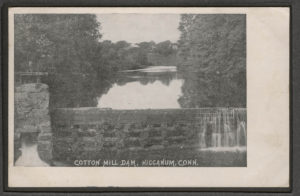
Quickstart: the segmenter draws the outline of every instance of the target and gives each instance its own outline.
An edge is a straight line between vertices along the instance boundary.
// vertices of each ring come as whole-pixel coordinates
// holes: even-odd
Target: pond
[[[130,70],[126,70],[118,73],[116,79],[113,83],[111,87],[106,94],[101,95],[98,99],[98,107],[104,108],[121,109],[152,109],[175,108],[181,108],[178,100],[182,95],[182,90],[181,90],[184,80],[179,77],[176,66],[150,66],[144,69]]]

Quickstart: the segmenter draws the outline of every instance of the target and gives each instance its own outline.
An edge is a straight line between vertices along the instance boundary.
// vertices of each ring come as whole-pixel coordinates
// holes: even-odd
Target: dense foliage
[[[27,14],[25,15],[15,15],[15,66],[16,72],[21,71],[43,71],[48,72],[50,76],[46,82],[49,86],[51,95],[50,104],[55,107],[67,107],[86,106],[94,102],[93,98],[97,94],[105,90],[104,86],[97,89],[99,92],[94,89],[95,83],[100,83],[99,76],[105,76],[105,74],[110,68],[99,63],[101,50],[99,43],[101,36],[98,30],[100,26],[94,15],[83,15],[67,14],[51,15]],[[107,79],[104,77],[103,80]]]
[[[179,49],[180,62],[178,66],[179,70],[186,81],[182,87],[183,95],[179,100],[182,107],[246,107],[246,19],[245,15],[233,15],[227,14],[223,15],[205,14],[198,15],[194,14],[182,14],[179,28],[181,35],[179,42]]]
[[[183,108],[207,107],[246,107],[246,20],[245,15],[210,15],[182,14],[179,26],[182,35],[176,45],[168,40],[160,43],[144,42],[134,44],[123,41],[114,43],[108,40],[101,40],[101,25],[93,14],[17,14],[15,18],[15,72],[45,71],[50,74],[46,82],[50,88],[50,107],[75,107],[96,106],[98,97],[107,91],[115,81],[114,79],[117,73],[123,70],[144,68],[150,65],[177,65],[179,74],[185,81],[182,89],[184,95],[178,99]]]
[[[164,43],[155,44],[154,42],[142,42],[134,45],[125,41],[121,41],[114,43],[108,40],[101,40],[101,25],[97,20],[95,15],[87,14],[19,14],[15,16],[15,72],[48,72],[50,75],[45,82],[49,85],[51,94],[50,105],[53,107],[75,107],[96,106],[98,97],[109,89],[113,83],[114,77],[119,71],[130,69],[138,69],[154,64],[148,60],[149,54],[156,53],[160,55],[164,55],[165,48],[170,54],[171,43],[168,41]]]

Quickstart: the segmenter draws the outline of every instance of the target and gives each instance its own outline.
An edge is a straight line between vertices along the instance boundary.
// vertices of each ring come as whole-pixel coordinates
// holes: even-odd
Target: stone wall
[[[231,146],[238,145],[232,141],[238,140],[235,131],[240,130],[239,123],[246,121],[246,109],[215,108],[199,109],[178,109],[144,110],[105,110],[97,108],[80,108],[70,109],[56,109],[52,115],[53,133],[53,152],[54,160],[61,162],[67,162],[71,163],[75,160],[94,159],[159,159],[163,158],[182,159],[194,158],[200,148],[224,146],[225,145]],[[230,142],[226,142],[226,135],[236,137]],[[227,125],[230,129],[232,134],[227,133]],[[211,127],[209,135],[202,134],[209,132],[209,127]],[[242,145],[246,145],[245,140]],[[204,139],[204,142],[200,142]]]
[[[14,141],[15,161],[20,155],[21,142],[30,139],[37,144],[38,155],[44,161],[51,165],[58,165],[54,162],[71,165],[77,160],[91,159],[89,160],[106,159],[111,160],[132,159],[139,161],[146,159],[192,159],[196,158],[201,162],[201,166],[246,166],[246,153],[234,151],[230,153],[202,151],[200,154],[198,150],[213,147],[224,147],[246,146],[246,108],[215,108],[181,109],[129,110],[115,110],[96,108],[62,108],[54,109],[49,115],[49,94],[48,85],[37,83],[19,85],[15,89],[15,124]]]
[[[15,104],[15,115],[14,148],[15,155],[14,157],[15,161],[21,154],[20,150],[19,150],[21,146],[22,134],[34,134],[38,133],[36,140],[38,144],[38,152],[41,159],[46,162],[50,163],[52,160],[52,137],[48,104],[49,106],[49,97],[48,86],[44,84],[38,83],[31,83],[29,84],[24,84],[16,86],[14,100]]]

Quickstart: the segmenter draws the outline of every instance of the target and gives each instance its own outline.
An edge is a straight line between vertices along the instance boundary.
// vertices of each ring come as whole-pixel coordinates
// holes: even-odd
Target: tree
[[[45,71],[51,74],[45,82],[49,85],[50,93],[50,107],[69,107],[88,106],[97,104],[96,97],[107,89],[109,85],[104,82],[108,77],[109,67],[101,63],[101,52],[100,41],[101,35],[99,31],[100,27],[100,23],[96,20],[96,16],[91,14],[21,14],[15,16],[15,68],[16,72],[21,71]],[[33,69],[31,69],[30,65],[33,65]]]
[[[181,60],[177,68],[183,75],[185,82],[182,88],[183,92],[183,96],[179,100],[183,107],[246,107],[246,33],[246,20],[245,15],[232,15],[228,14],[208,15],[185,14],[181,16],[179,28],[181,35],[179,42],[179,55]]]
[[[26,69],[26,63],[31,62],[35,65],[37,70],[43,70],[48,71],[50,63],[55,69],[59,69],[59,72],[63,71],[71,73],[82,73],[82,71],[89,71],[94,65],[98,50],[98,40],[102,37],[98,30],[100,26],[94,15],[85,14],[87,15],[61,14],[52,15],[42,14],[22,14],[20,15],[15,15],[15,37],[16,43],[15,52],[17,61],[16,62],[16,68],[22,67]]]
[[[155,51],[157,53],[164,56],[167,56],[173,53],[174,53],[174,48],[173,50],[171,41],[167,40],[168,41],[159,42],[161,43],[156,44]]]
[[[140,49],[146,52],[151,52],[155,46],[155,42],[151,41],[152,42],[143,42],[137,43],[137,45],[139,48]]]

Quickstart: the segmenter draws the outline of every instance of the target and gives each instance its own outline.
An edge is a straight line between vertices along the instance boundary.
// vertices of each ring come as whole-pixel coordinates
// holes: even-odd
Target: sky
[[[178,27],[180,18],[180,14],[98,14],[97,17],[98,20],[101,24],[101,28],[102,40],[111,40],[112,42],[116,42],[122,40],[132,43],[137,43],[145,41],[153,41],[157,43],[162,41],[169,40],[176,43],[179,38],[180,34]]]

